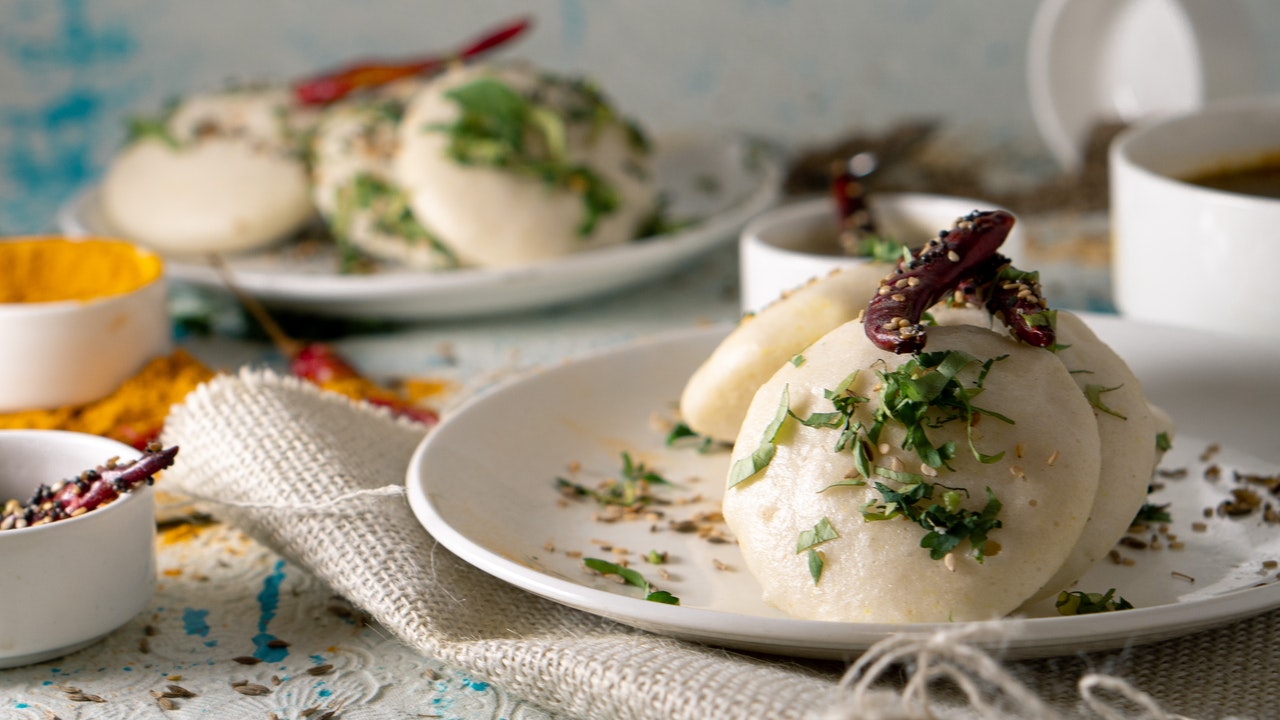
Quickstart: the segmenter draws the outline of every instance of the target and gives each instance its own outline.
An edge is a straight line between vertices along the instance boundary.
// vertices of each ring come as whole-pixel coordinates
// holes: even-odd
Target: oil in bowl
[[[1228,192],[1267,198],[1280,199],[1280,149],[1259,156],[1248,161],[1223,163],[1182,178],[1186,182],[1203,187]]]

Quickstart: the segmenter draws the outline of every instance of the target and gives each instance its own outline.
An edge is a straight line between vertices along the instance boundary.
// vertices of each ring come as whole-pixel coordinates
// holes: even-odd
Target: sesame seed
[[[1046,465],[1053,466],[1056,462],[1059,457],[1059,450],[1054,450],[1048,457],[1046,460]]]
[[[959,254],[954,250],[949,250],[947,254],[947,258],[952,262],[959,262],[960,258]]]
[[[954,553],[948,553],[944,558],[944,564],[948,571],[955,572],[956,568],[956,561]]]
[[[920,281],[918,277],[913,276],[908,278],[908,283],[907,283],[909,287],[915,287],[920,285]]]
[[[896,293],[891,296],[891,299],[897,302],[905,302],[906,296],[900,293]]]

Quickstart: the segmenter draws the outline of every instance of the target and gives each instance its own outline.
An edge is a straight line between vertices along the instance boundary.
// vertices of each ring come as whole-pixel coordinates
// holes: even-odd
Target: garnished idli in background
[[[109,224],[124,236],[162,252],[178,255],[251,250],[269,245],[299,230],[313,215],[306,167],[298,144],[309,118],[294,113],[287,91],[280,89],[248,89],[190,96],[176,105],[168,115],[157,120],[135,121],[129,143],[110,163],[101,187],[102,209]]]
[[[408,197],[392,173],[392,161],[398,146],[398,132],[408,88],[421,88],[421,83],[402,83],[393,86],[392,92],[379,99],[337,105],[326,111],[315,131],[312,158],[312,193],[314,201],[340,248],[411,267],[434,270],[456,267],[458,263],[451,250],[418,222],[409,206]],[[350,258],[357,253],[343,252],[343,257]]]
[[[506,268],[632,240],[657,209],[658,197],[646,139],[636,126],[619,115],[596,88],[585,81],[554,76],[523,65],[459,67],[431,80],[409,103],[400,126],[399,145],[393,164],[394,177],[407,194],[414,216],[430,234],[452,250],[462,265]]]

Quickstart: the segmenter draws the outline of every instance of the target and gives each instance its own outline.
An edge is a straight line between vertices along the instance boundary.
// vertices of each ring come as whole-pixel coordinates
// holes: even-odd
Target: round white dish
[[[1112,294],[1120,313],[1140,321],[1171,323],[1204,330],[1220,329],[1223,333],[1279,338],[1280,287],[1273,274],[1280,261],[1280,246],[1273,234],[1280,221],[1280,199],[1208,188],[1182,180],[1199,173],[1249,165],[1280,151],[1280,97],[1261,97],[1217,102],[1197,111],[1141,123],[1118,135],[1110,150],[1112,254]]]
[[[842,255],[837,245],[839,228],[833,201],[828,198],[816,198],[782,205],[763,212],[744,228],[739,240],[740,264],[740,297],[743,312],[757,312],[780,297],[782,293],[796,288],[814,278],[825,276],[834,270],[864,263],[867,259]],[[880,229],[888,237],[913,246],[922,245],[941,230],[949,228],[957,218],[978,210],[1002,209],[984,200],[920,193],[876,193],[869,196],[868,203]],[[1000,250],[1021,267],[1025,254],[1026,230],[1016,223]]]
[[[655,416],[670,416],[684,381],[728,331],[723,327],[680,332],[559,365],[489,391],[450,415],[420,446],[406,475],[410,505],[426,529],[447,548],[482,570],[543,597],[657,633],[740,649],[810,657],[849,658],[892,633],[935,631],[952,625],[845,624],[791,619],[761,602],[759,586],[744,568],[735,545],[710,543],[693,533],[672,532],[666,523],[717,508],[727,467],[727,453],[668,447]],[[1209,532],[1195,533],[1188,526],[1228,490],[1201,480],[1194,468],[1186,480],[1169,482],[1152,500],[1173,503],[1173,529],[1187,545],[1186,550],[1136,553],[1134,567],[1102,563],[1081,582],[1080,589],[1102,592],[1113,586],[1138,609],[1089,616],[1055,617],[1051,603],[1027,618],[991,622],[989,645],[1012,657],[1051,656],[1122,647],[1186,634],[1280,606],[1280,582],[1257,573],[1263,560],[1280,559],[1280,529],[1257,521],[1208,520]],[[1130,361],[1150,396],[1180,422],[1179,436],[1165,466],[1195,465],[1208,439],[1232,444],[1214,459],[1228,478],[1233,462],[1246,472],[1273,473],[1280,464],[1272,438],[1280,396],[1280,381],[1273,372],[1280,344],[1242,340],[1241,352],[1220,356],[1215,337],[1099,316],[1087,316],[1092,327]],[[661,508],[667,516],[658,522],[595,522],[595,503],[564,501],[553,485],[559,476],[587,485],[618,474],[624,450],[679,485],[679,494],[704,500]],[[585,573],[574,551],[612,561],[620,558],[609,548],[627,548],[632,567],[652,583],[682,599],[679,607],[642,600],[637,589]],[[651,550],[669,553],[669,581],[639,557]]]
[[[154,496],[150,486],[143,486],[108,504],[79,516],[39,526],[0,532],[0,668],[30,664],[61,656],[88,645],[126,623],[149,605],[156,585]],[[50,484],[106,463],[113,456],[128,460],[140,455],[135,449],[108,438],[72,432],[33,430],[0,430],[0,503],[10,498],[25,502],[40,484]]]
[[[287,246],[225,258],[240,288],[268,305],[341,317],[375,317],[399,320],[447,319],[536,309],[630,287],[683,267],[702,254],[732,239],[750,218],[774,204],[779,196],[783,174],[781,157],[759,141],[743,137],[684,135],[655,141],[655,171],[672,220],[697,219],[693,224],[675,232],[621,245],[595,249],[521,267],[505,269],[464,269],[435,273],[392,267],[373,274],[338,274],[336,251],[330,245],[303,257]],[[98,189],[95,185],[69,201],[58,214],[58,226],[67,235],[113,235],[99,208]],[[166,271],[169,278],[212,289],[224,289],[220,275],[202,258],[166,257]]]
[[[1235,0],[1043,0],[1036,13],[1029,40],[1028,79],[1033,116],[1041,135],[1055,159],[1068,171],[1079,168],[1091,129],[1100,123],[1119,122],[1129,123],[1145,117],[1192,110],[1211,100],[1256,92],[1260,83],[1260,52],[1253,40],[1247,8]]]
[[[0,412],[55,408],[92,402],[108,395],[152,359],[170,352],[171,331],[165,278],[161,276],[130,292],[88,299],[45,302],[0,303],[0,334],[8,349],[0,355]],[[65,241],[61,238],[18,237],[5,241]],[[138,254],[154,259],[150,252],[137,247]]]

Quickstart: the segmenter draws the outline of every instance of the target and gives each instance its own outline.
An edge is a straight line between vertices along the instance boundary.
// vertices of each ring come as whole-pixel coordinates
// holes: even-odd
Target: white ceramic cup
[[[1114,300],[1121,314],[1137,320],[1226,333],[1280,337],[1280,200],[1210,189],[1181,180],[1205,171],[1245,164],[1266,154],[1280,152],[1280,98],[1255,98],[1214,104],[1191,113],[1144,122],[1121,133],[1112,144],[1109,153]]]
[[[746,226],[740,237],[740,298],[743,312],[757,312],[786,292],[837,269],[866,262],[865,258],[842,255],[838,243],[838,221],[832,200],[824,197],[790,203],[763,213]],[[887,236],[912,246],[922,245],[941,230],[950,228],[956,219],[977,210],[1002,209],[990,203],[974,199],[919,193],[881,193],[869,195],[869,205],[880,231]],[[1016,224],[1000,250],[1019,265],[1025,253],[1025,231]]]

